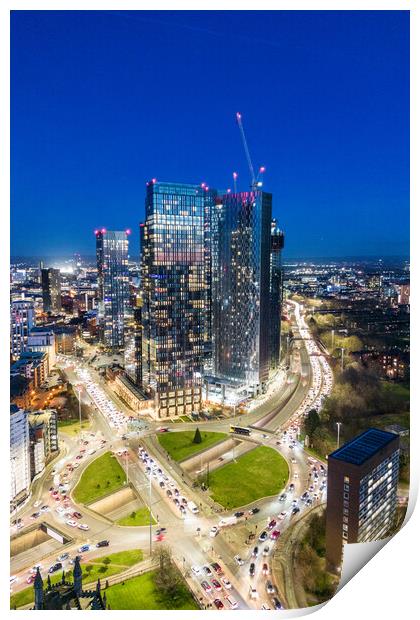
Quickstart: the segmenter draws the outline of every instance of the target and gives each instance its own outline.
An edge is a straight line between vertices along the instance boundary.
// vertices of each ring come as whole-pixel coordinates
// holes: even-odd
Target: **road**
[[[127,457],[118,457],[128,474],[128,478],[165,530],[164,539],[170,546],[178,564],[191,574],[190,583],[208,605],[229,594],[236,600],[240,609],[272,607],[272,596],[266,592],[267,575],[263,575],[262,566],[266,563],[270,572],[270,558],[275,547],[275,541],[258,542],[258,537],[272,519],[277,520],[274,528],[284,532],[297,516],[290,515],[294,503],[299,505],[302,515],[310,508],[300,497],[315,480],[308,458],[298,440],[300,419],[306,410],[319,400],[329,378],[328,369],[314,353],[316,344],[309,338],[306,325],[297,303],[294,307],[293,331],[296,337],[293,366],[281,388],[253,410],[236,418],[234,423],[253,426],[251,437],[255,443],[272,447],[283,455],[289,464],[294,490],[287,490],[285,499],[280,502],[278,496],[260,499],[252,505],[260,509],[256,515],[248,515],[248,508],[241,509],[246,513],[234,526],[222,528],[215,538],[209,536],[210,529],[219,523],[221,515],[214,512],[211,501],[200,494],[198,501],[203,504],[197,516],[187,511],[184,517],[166,493],[168,486],[161,490],[156,478],[150,478],[137,454],[137,444],[154,436],[160,423],[149,421],[145,431],[126,442],[122,437],[126,431],[125,423],[120,423],[129,412],[105,387],[102,379],[95,370],[84,368],[80,361],[69,359],[70,364],[64,370],[71,385],[83,384],[82,401],[90,406],[92,430],[81,434],[80,441],[61,434],[60,438],[65,445],[64,456],[53,466],[63,481],[68,481],[68,508],[83,513],[81,521],[89,527],[86,532],[67,524],[68,519],[55,509],[64,502],[56,501],[48,489],[55,486],[52,473],[47,471],[39,482],[31,502],[17,513],[23,521],[22,533],[31,525],[30,515],[35,509],[32,504],[39,500],[50,509],[41,516],[43,521],[57,527],[73,540],[65,549],[74,557],[82,543],[92,547],[83,554],[84,561],[104,553],[95,548],[95,543],[103,539],[110,539],[109,553],[126,549],[141,548],[146,552],[160,543],[155,540],[155,527],[151,533],[149,527],[121,527],[83,506],[77,506],[72,499],[71,493],[88,464],[106,450],[127,450]],[[178,467],[171,466],[160,453],[152,455],[157,465],[184,497],[197,500],[197,494],[185,484]],[[27,587],[28,568],[41,560],[30,550],[12,558],[11,570],[18,578],[14,591]],[[205,577],[203,568],[217,561],[233,586],[220,592],[214,589],[207,593],[201,588],[201,582],[219,578],[214,572],[210,578]],[[213,421],[165,425],[173,432],[199,427],[207,430],[228,432],[233,419],[221,419]],[[45,572],[62,550],[48,550],[41,561]],[[120,412],[117,421],[112,421],[109,412],[110,404]],[[320,503],[325,501],[325,489],[313,501]],[[239,554],[245,563],[240,567],[233,558]],[[255,577],[250,576],[250,561],[255,563]],[[256,589],[256,598],[250,598],[250,586]],[[200,572],[197,576],[189,569],[200,566]],[[67,465],[80,463],[73,471],[69,471]],[[259,548],[256,558],[251,557],[255,545]],[[225,512],[222,517],[229,517],[233,512]],[[249,540],[249,534],[256,536],[256,540]],[[320,463],[314,463],[320,472]],[[17,533],[14,526],[10,534]],[[283,485],[279,482],[279,493]]]

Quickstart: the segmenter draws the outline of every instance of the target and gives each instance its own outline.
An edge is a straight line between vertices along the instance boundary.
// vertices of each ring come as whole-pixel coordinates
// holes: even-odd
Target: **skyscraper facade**
[[[11,332],[10,337],[10,345],[11,355],[13,359],[17,359],[21,353],[27,350],[27,345],[29,333],[35,325],[35,312],[34,303],[29,300],[16,300],[11,303],[11,311],[10,328]]]
[[[201,407],[201,395],[205,333],[207,317],[207,290],[204,242],[204,219],[206,206],[212,199],[205,187],[175,183],[163,183],[153,181],[147,184],[146,207],[146,221],[140,226],[141,248],[141,285],[143,298],[142,315],[142,385],[155,400],[156,414],[161,418],[199,411]]]
[[[283,298],[283,281],[282,258],[282,251],[284,247],[284,233],[278,228],[276,220],[274,218],[271,223],[271,240],[270,263],[270,364],[273,369],[277,368],[280,362],[281,344],[281,318]]]
[[[343,546],[348,543],[368,542],[378,540],[386,536],[393,525],[397,503],[397,491],[399,471],[399,435],[381,430],[370,428],[328,456],[328,486],[326,520],[326,555],[329,566],[337,571],[342,563]]]
[[[214,374],[227,381],[238,384],[259,385],[268,380],[270,364],[270,266],[272,195],[261,190],[222,195],[214,208],[212,220],[212,324]]]
[[[10,448],[11,470],[11,487],[10,496],[11,500],[25,497],[28,493],[31,481],[30,470],[30,447],[28,417],[28,412],[20,408],[14,404],[10,404]]]
[[[136,387],[141,387],[142,383],[142,360],[141,356],[142,346],[142,318],[141,299],[138,298],[131,314],[125,338],[124,357],[124,366],[126,374]]]
[[[41,275],[42,293],[43,301],[43,308],[44,312],[59,313],[61,312],[61,287],[60,270],[52,268],[41,268]]]
[[[128,231],[109,231],[103,229],[95,231],[96,239],[96,251],[98,278],[98,314],[100,338],[106,348],[115,349],[123,347],[124,343],[124,334],[125,318],[128,312],[129,294],[128,249]]]

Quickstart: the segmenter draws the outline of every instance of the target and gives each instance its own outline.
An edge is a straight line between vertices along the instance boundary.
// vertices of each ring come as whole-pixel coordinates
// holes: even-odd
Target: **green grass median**
[[[277,451],[268,447],[262,446],[254,449],[240,457],[236,460],[210,473],[210,492],[213,499],[228,509],[244,506],[260,498],[277,494],[286,484],[289,474],[288,463]]]
[[[114,522],[121,526],[146,526],[150,524],[150,512],[147,507],[143,507],[138,509],[123,517]],[[152,515],[152,525],[157,523]]]
[[[155,572],[151,571],[112,586],[106,589],[107,605],[110,605],[111,610],[173,610],[177,609],[186,610],[197,610],[198,607],[189,591],[186,587],[180,592],[178,598],[168,601],[164,599],[156,587],[153,578]]]
[[[223,439],[227,438],[226,433],[208,432],[200,431],[202,441],[199,443],[194,443],[195,430],[192,431],[170,432],[159,435],[158,438],[160,444],[169,454],[175,461],[180,461],[210,447]]]
[[[74,498],[77,503],[82,503],[86,504],[98,499],[107,494],[117,490],[123,487],[126,479],[125,472],[114,455],[110,452],[107,452],[96,459],[85,469],[73,493]]]

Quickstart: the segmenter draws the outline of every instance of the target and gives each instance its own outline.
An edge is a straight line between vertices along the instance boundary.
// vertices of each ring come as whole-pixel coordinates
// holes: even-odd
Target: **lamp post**
[[[341,347],[341,369],[342,373],[344,369],[344,352],[345,348],[343,347]]]
[[[337,427],[337,449],[339,448],[340,442],[340,428],[342,423],[340,422],[338,422],[336,423]]]
[[[80,441],[82,441],[82,426],[81,407],[81,393],[83,388],[82,387],[79,383],[76,387],[78,393],[79,409],[79,413],[80,433]]]
[[[333,329],[331,329],[331,353],[333,352],[334,348],[334,342],[335,330]]]

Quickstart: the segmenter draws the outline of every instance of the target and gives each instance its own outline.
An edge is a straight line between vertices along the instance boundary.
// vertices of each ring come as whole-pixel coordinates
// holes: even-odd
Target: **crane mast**
[[[238,112],[236,115],[238,126],[240,131],[244,149],[249,169],[251,180],[251,189],[254,190],[262,186],[261,176],[265,171],[265,167],[263,166],[260,167],[257,177],[255,175],[254,169],[251,158],[242,122],[242,115]]]

